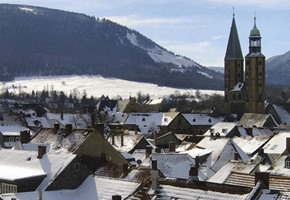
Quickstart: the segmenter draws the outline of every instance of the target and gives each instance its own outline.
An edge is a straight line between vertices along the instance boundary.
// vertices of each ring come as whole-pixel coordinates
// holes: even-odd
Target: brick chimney
[[[196,166],[192,166],[189,171],[189,180],[199,180],[198,175],[198,168]]]
[[[37,158],[40,159],[42,158],[45,153],[46,155],[46,146],[40,145],[38,147],[38,154]]]
[[[25,144],[30,142],[30,131],[20,131],[20,139],[21,143],[24,143]]]
[[[66,136],[70,134],[72,131],[72,124],[66,124],[65,127],[65,134]]]
[[[124,146],[124,133],[121,133],[121,146]]]
[[[269,188],[269,173],[265,172],[255,172],[255,185],[260,181],[265,185],[268,190]]]
[[[112,135],[111,133],[112,141],[112,145],[115,145],[115,137],[114,132]]]
[[[290,138],[287,137],[286,140],[286,152],[290,153]]]
[[[161,153],[161,148],[160,147],[156,147],[155,149],[155,153]]]
[[[60,128],[60,124],[59,123],[55,123],[54,125],[53,132],[56,134]]]
[[[152,153],[152,146],[150,145],[146,145],[146,158],[150,156]]]
[[[98,123],[96,126],[96,130],[100,133],[103,138],[104,136],[104,124],[102,123]]]
[[[128,164],[123,164],[122,167],[123,177],[127,176],[129,171],[128,168]]]
[[[113,195],[112,198],[112,200],[121,200],[123,198],[119,195]]]
[[[60,119],[63,120],[64,118],[64,114],[62,110],[60,114]]]
[[[176,146],[175,142],[169,142],[169,152],[175,152],[176,148]]]
[[[157,167],[157,160],[151,160],[151,170],[152,168],[151,173],[152,184],[151,186],[152,190],[156,191],[155,190],[157,189],[158,185],[158,175],[159,173]]]

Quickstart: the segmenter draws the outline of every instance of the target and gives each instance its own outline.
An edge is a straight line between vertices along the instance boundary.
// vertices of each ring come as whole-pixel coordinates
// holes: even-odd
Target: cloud
[[[155,18],[145,17],[144,18],[140,16],[134,15],[128,15],[124,16],[108,16],[104,18],[106,18],[123,25],[131,27],[148,25],[152,26],[153,25],[158,25],[167,24],[165,25],[171,24],[190,23],[194,22],[195,20],[188,18],[173,18],[159,17]]]
[[[219,4],[225,4],[235,6],[250,6],[260,8],[280,9],[286,10],[290,10],[290,1],[286,0],[254,0],[256,1],[250,0],[239,0],[234,1],[230,0],[205,0],[208,2]]]

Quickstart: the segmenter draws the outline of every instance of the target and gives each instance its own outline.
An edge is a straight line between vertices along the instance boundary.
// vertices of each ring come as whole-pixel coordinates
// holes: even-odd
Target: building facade
[[[250,113],[258,113],[263,114],[265,109],[264,105],[265,97],[265,56],[261,52],[261,39],[260,32],[256,25],[256,16],[254,19],[254,26],[250,33],[249,40],[249,52],[245,58],[245,72],[244,69],[244,60],[241,48],[237,29],[235,21],[235,17],[233,14],[233,18],[226,53],[224,61],[225,65],[224,66],[225,71],[224,72],[225,76],[224,81],[225,109],[226,113],[234,113],[240,116],[245,112]]]

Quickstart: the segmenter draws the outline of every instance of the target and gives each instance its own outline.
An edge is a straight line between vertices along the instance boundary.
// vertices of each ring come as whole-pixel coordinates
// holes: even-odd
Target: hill
[[[100,19],[82,14],[44,8],[20,5],[0,4],[0,70],[1,74],[0,79],[4,80],[19,76],[74,75],[101,75],[105,77],[114,77],[132,81],[153,83],[162,86],[167,86],[181,88],[212,89],[222,89],[223,85],[223,75],[212,70],[208,69],[189,59],[170,52],[144,36],[138,32],[105,19]]]
[[[277,56],[272,57],[266,60],[266,72],[267,76],[266,79],[268,84],[269,84],[283,85],[290,86],[290,51],[289,51],[285,53],[285,54]]]

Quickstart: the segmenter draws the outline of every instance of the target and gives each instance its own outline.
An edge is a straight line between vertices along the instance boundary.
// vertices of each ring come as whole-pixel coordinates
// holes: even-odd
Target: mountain
[[[285,85],[290,86],[290,51],[289,51],[285,53],[285,54],[277,56],[272,57],[266,60],[266,79],[268,84]]]
[[[80,75],[88,74],[91,75],[101,75],[105,77],[114,77],[132,81],[153,83],[164,86],[183,88],[210,89],[222,89],[223,85],[223,75],[207,68],[185,57],[176,55],[147,38],[138,32],[105,19],[101,19],[81,14],[45,8],[22,5],[0,4],[0,79],[4,80],[18,76],[24,76],[69,75],[73,74]]]
[[[213,67],[210,66],[206,67],[217,72],[224,74],[224,67]]]

